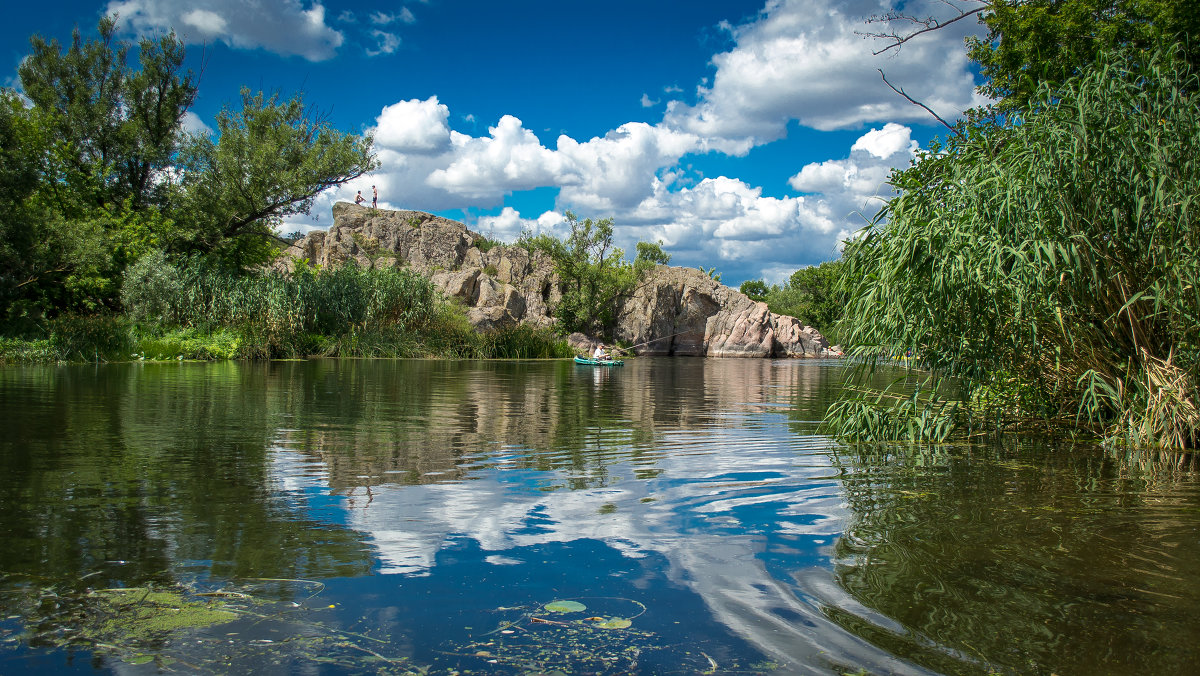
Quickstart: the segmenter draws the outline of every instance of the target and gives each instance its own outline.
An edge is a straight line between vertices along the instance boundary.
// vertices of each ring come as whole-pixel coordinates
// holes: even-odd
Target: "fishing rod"
[[[628,348],[622,348],[614,345],[613,348],[619,351],[626,352],[630,352],[634,348],[663,340],[687,333],[692,332],[688,330],[687,330],[657,338],[637,344],[629,346]]]

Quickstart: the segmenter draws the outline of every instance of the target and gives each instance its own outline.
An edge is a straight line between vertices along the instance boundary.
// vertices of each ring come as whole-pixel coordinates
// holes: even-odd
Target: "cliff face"
[[[329,267],[353,258],[366,267],[406,266],[429,277],[447,296],[461,300],[473,325],[484,330],[524,323],[546,328],[554,323],[552,312],[562,295],[553,263],[547,256],[515,246],[496,246],[484,252],[477,245],[482,238],[461,223],[417,211],[390,211],[340,203],[333,207],[334,225],[327,231],[315,231],[293,245],[274,263],[278,269],[290,269],[295,259],[307,259],[310,263]],[[637,354],[742,357],[821,357],[830,346],[823,336],[792,317],[770,313],[767,306],[713,280],[697,269],[658,266],[622,307],[614,337],[637,346]]]

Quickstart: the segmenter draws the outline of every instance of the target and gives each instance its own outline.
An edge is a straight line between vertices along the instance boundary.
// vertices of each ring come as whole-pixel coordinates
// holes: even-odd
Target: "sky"
[[[583,218],[613,218],[617,243],[631,253],[637,241],[661,241],[673,264],[717,269],[726,285],[757,278],[780,284],[795,270],[838,257],[842,242],[869,222],[890,193],[886,178],[947,129],[882,83],[879,70],[895,85],[948,120],[985,101],[974,91],[979,77],[966,57],[963,39],[983,32],[972,18],[922,36],[899,49],[875,56],[882,43],[861,34],[881,30],[866,20],[896,9],[896,0],[495,1],[433,0],[351,2],[302,0],[59,0],[51,13],[31,2],[10,6],[0,30],[0,85],[19,88],[16,72],[34,34],[68,43],[74,27],[93,37],[100,16],[117,14],[121,37],[153,36],[174,29],[188,47],[187,65],[199,75],[199,95],[185,122],[193,133],[209,133],[219,110],[239,103],[241,87],[290,95],[299,91],[341,131],[373,134],[380,169],[318,196],[309,215],[289,216],[281,230],[303,232],[332,225],[332,204],[378,188],[381,208],[421,210],[452,218],[493,239],[512,242],[524,231],[563,235],[567,209]],[[900,0],[905,14],[953,16],[953,7],[978,6],[970,0]]]

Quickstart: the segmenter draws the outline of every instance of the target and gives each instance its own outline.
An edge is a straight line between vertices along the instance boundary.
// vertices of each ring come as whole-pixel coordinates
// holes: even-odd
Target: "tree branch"
[[[856,32],[859,36],[888,40],[888,44],[882,48],[871,53],[876,56],[893,49],[899,50],[903,44],[920,35],[943,28],[968,17],[977,15],[991,8],[993,2],[986,0],[972,0],[982,3],[979,7],[971,9],[963,9],[947,0],[941,1],[960,13],[944,21],[932,16],[923,18],[892,12],[882,15],[876,15],[867,20],[867,23],[882,23],[907,22],[921,27],[910,33],[902,34],[896,31],[876,33],[864,32]]]
[[[897,88],[890,83],[881,69],[876,69],[880,73],[884,83],[896,93],[903,97],[911,103],[924,109],[954,134],[961,136],[960,132],[956,129],[930,108],[924,104],[915,100],[902,90]]]

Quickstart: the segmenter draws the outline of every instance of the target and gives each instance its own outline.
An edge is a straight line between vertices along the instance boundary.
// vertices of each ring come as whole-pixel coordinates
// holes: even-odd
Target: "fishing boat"
[[[575,364],[601,366],[621,366],[624,364],[624,360],[608,359],[603,359],[599,360],[587,358],[586,357],[574,356]]]

